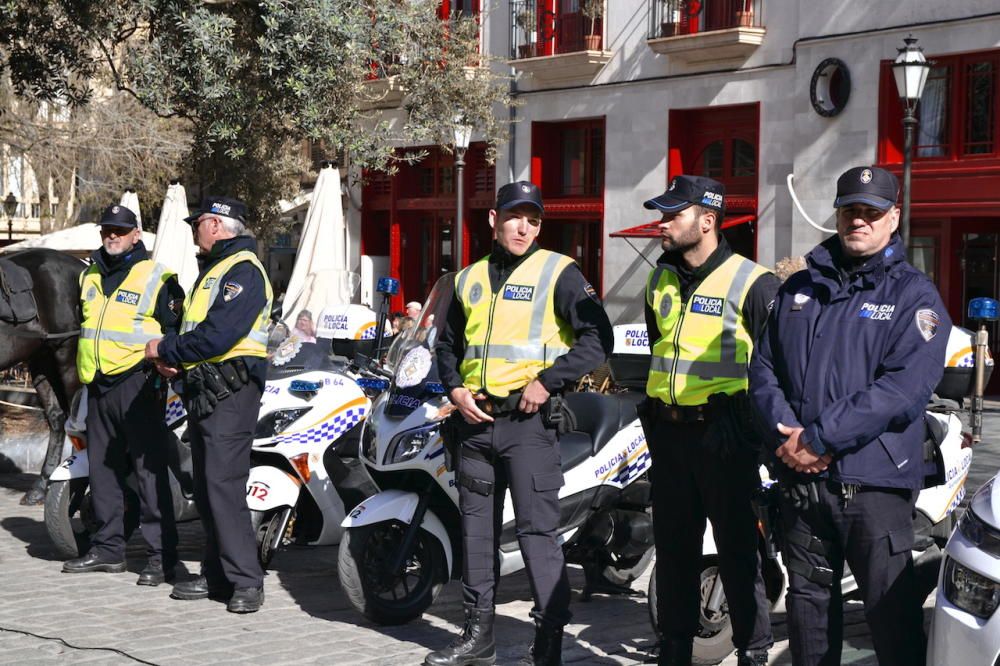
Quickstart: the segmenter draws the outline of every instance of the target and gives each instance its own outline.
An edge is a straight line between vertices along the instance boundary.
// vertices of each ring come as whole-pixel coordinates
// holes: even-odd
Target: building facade
[[[851,166],[877,164],[902,174],[902,116],[889,65],[911,32],[934,64],[919,111],[921,122],[914,159],[911,254],[915,263],[936,281],[954,321],[962,322],[969,297],[1000,294],[1000,8],[994,0],[958,0],[946,4],[904,0],[893,3],[820,3],[809,0],[607,0],[596,17],[584,14],[583,0],[503,0],[482,13],[478,1],[446,8],[480,15],[483,51],[502,59],[496,66],[511,69],[521,102],[495,167],[478,160],[474,141],[465,172],[464,264],[481,257],[489,248],[486,215],[496,188],[511,179],[530,179],[543,187],[547,212],[540,243],[574,257],[597,288],[616,324],[642,320],[642,284],[659,251],[656,239],[611,237],[615,233],[656,220],[641,202],[663,191],[671,176],[684,172],[711,176],[727,184],[726,234],[739,250],[769,267],[784,257],[801,255],[827,236],[801,213],[787,184],[791,175],[801,209],[817,226],[832,229],[835,180]],[[454,158],[430,146],[430,158],[391,177],[373,177],[354,188],[359,207],[348,214],[359,229],[359,252],[390,257],[390,270],[404,283],[399,302],[422,299],[438,274],[454,267]]]

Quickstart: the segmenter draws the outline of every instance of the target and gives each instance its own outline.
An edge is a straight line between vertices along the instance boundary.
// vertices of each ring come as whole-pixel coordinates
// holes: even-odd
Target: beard
[[[702,235],[696,226],[692,227],[672,237],[661,237],[661,246],[664,251],[669,252],[683,253],[698,246],[702,240]]]

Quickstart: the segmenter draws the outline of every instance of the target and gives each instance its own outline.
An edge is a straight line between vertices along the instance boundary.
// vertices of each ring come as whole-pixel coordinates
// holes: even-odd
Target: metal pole
[[[903,121],[904,135],[904,146],[903,191],[903,198],[899,229],[900,236],[907,256],[909,256],[910,219],[911,197],[912,156],[914,136],[918,123],[914,107],[905,109]]]
[[[465,149],[460,148],[456,148],[455,152],[456,184],[457,205],[455,226],[453,235],[454,239],[453,262],[456,271],[463,267],[463,262],[464,192],[464,172],[465,160],[464,162]]]
[[[12,242],[12,216],[8,216],[8,240]]]

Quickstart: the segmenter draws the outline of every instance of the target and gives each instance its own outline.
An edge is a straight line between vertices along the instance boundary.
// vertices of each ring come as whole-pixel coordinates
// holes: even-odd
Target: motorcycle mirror
[[[274,303],[272,307],[270,314],[270,320],[275,324],[279,323],[281,319],[282,309],[282,304],[278,303]]]

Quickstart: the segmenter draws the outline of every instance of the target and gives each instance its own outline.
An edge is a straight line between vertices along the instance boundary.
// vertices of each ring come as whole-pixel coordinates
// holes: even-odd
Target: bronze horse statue
[[[65,433],[65,423],[70,410],[70,401],[81,385],[76,369],[77,345],[80,327],[80,300],[79,277],[85,265],[82,261],[59,251],[40,248],[21,251],[0,257],[0,370],[9,368],[19,363],[26,363],[49,427],[49,442],[39,478],[21,499],[22,505],[43,503],[48,479],[61,460]]]

